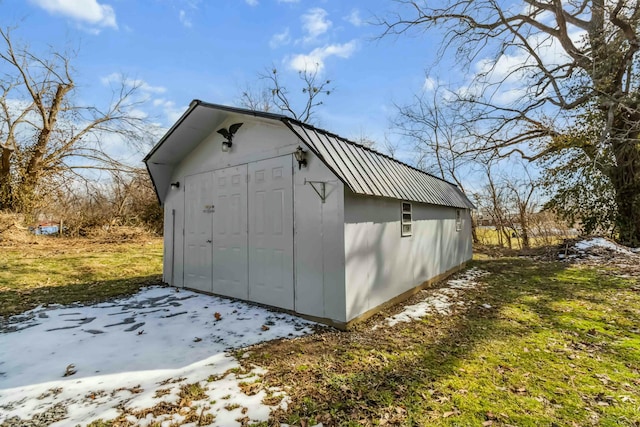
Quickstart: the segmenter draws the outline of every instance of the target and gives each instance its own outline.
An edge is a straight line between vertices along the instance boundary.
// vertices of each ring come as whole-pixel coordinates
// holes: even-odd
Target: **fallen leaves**
[[[527,391],[526,387],[522,386],[518,387],[516,387],[512,389],[513,392],[519,394],[526,394],[527,392]]]
[[[604,385],[608,385],[611,381],[610,377],[606,374],[594,374],[594,377],[600,380]]]
[[[74,364],[69,364],[66,368],[63,377],[67,377],[75,374],[77,371]]]
[[[218,312],[215,312],[214,315],[214,317],[216,321],[220,321],[222,319],[222,315]]]

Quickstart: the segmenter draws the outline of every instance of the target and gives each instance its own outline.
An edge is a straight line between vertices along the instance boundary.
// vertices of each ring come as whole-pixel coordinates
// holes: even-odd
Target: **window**
[[[411,203],[406,202],[402,202],[401,207],[402,205],[401,220],[401,236],[403,237],[412,236],[412,207]]]
[[[462,227],[462,223],[461,210],[457,209],[459,210],[456,210],[456,231],[461,231]]]

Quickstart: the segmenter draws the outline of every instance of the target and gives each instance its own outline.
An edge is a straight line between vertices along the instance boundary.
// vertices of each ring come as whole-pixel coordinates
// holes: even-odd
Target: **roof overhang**
[[[172,172],[176,165],[188,154],[193,150],[232,114],[241,114],[278,120],[282,120],[286,116],[236,108],[220,105],[207,103],[199,100],[193,100],[187,109],[183,114],[152,149],[143,160],[151,177],[156,193],[161,204],[164,203],[165,196],[170,187]]]

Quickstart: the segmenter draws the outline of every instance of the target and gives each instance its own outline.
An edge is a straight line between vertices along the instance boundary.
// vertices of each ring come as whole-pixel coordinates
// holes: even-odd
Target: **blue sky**
[[[385,136],[395,141],[389,122],[396,113],[394,103],[402,104],[410,101],[413,93],[420,91],[425,81],[425,69],[432,64],[439,40],[431,40],[427,35],[378,38],[384,28],[369,23],[400,6],[388,0],[139,0],[0,0],[0,23],[3,27],[14,26],[13,41],[28,43],[35,52],[46,52],[50,49],[77,52],[73,64],[79,99],[86,103],[106,103],[110,95],[108,82],[120,74],[143,82],[142,89],[149,101],[142,109],[165,127],[171,126],[193,98],[220,104],[237,105],[241,91],[248,84],[260,84],[257,74],[273,66],[279,69],[286,87],[293,88],[298,83],[297,72],[306,61],[320,64],[322,76],[331,79],[335,89],[318,111],[316,125],[349,138],[367,137],[382,143]]]

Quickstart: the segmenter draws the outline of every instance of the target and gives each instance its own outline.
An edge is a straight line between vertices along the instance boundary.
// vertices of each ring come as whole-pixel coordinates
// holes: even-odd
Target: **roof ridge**
[[[388,155],[374,149],[350,140],[337,134],[332,132],[287,116],[283,116],[282,121],[289,121],[312,130],[320,132],[343,141],[344,142],[357,147],[364,149],[382,157],[383,157],[424,174],[433,178],[451,185],[459,189],[458,185],[452,182],[425,171]]]

